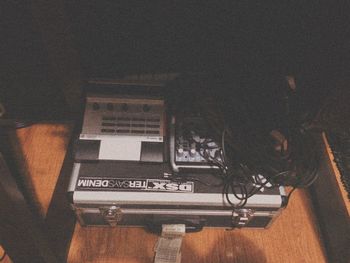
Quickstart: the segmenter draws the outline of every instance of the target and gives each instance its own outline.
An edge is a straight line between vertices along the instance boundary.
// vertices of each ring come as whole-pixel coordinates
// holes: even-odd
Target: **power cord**
[[[211,140],[198,141],[190,136],[186,139],[192,139],[191,143],[195,142],[198,149],[203,149],[202,156],[208,163],[217,167],[220,172],[212,174],[221,180],[223,194],[228,204],[235,208],[244,207],[250,197],[256,194],[264,187],[292,186],[292,191],[287,195],[289,199],[295,188],[304,188],[310,186],[318,177],[319,156],[312,133],[311,126],[305,123],[305,119],[298,110],[298,102],[295,89],[287,89],[280,101],[280,107],[276,110],[274,118],[275,122],[267,121],[254,115],[257,111],[247,97],[237,96],[229,96],[215,93],[210,96],[206,94],[196,93],[191,95],[187,94],[186,98],[191,98],[189,112],[197,112],[199,116],[205,119],[210,135]],[[213,157],[211,145],[213,141],[220,143],[217,153]],[[174,108],[184,110],[183,102],[178,108],[175,104]],[[237,199],[238,203],[232,200],[232,195]]]

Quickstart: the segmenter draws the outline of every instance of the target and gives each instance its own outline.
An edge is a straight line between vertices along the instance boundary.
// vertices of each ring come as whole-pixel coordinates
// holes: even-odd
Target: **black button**
[[[94,102],[92,108],[93,106],[93,110],[95,110],[95,111],[100,109],[100,105],[99,104],[95,102],[95,104]]]
[[[149,112],[151,108],[148,104],[144,104],[143,107],[143,111],[145,112]]]
[[[128,105],[126,103],[122,104],[122,108],[121,106],[122,111],[126,111],[124,112],[128,111]]]
[[[102,126],[115,126],[115,124],[113,123],[108,123],[104,122],[103,121]]]
[[[114,107],[112,103],[107,103],[107,110],[112,111],[113,111]]]
[[[116,131],[113,129],[101,129],[101,132],[106,132],[111,133]]]
[[[116,117],[110,116],[104,116],[103,115],[102,120],[112,121],[116,120]]]

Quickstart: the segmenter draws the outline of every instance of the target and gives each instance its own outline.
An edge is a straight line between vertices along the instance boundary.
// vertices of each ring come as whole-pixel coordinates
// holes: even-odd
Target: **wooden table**
[[[272,263],[289,262],[293,263],[300,262],[320,263],[327,262],[322,242],[320,238],[317,220],[314,215],[313,207],[307,191],[297,190],[293,195],[288,206],[276,220],[269,229],[237,229],[229,231],[222,229],[209,228],[197,233],[186,234],[182,248],[182,262],[265,262]],[[27,182],[31,187],[31,192],[42,216],[46,215],[66,151],[70,135],[70,129],[68,125],[52,124],[38,124],[17,131],[18,136],[25,159]],[[71,263],[92,262],[152,262],[154,253],[153,249],[158,236],[147,232],[141,228],[99,228],[95,227],[83,228],[76,224],[72,238],[67,261]],[[3,262],[10,262],[8,258]]]

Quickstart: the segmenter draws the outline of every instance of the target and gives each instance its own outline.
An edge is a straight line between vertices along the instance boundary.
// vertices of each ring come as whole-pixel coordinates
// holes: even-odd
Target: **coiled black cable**
[[[249,118],[245,113],[245,121],[238,123],[234,121],[230,122],[223,118],[224,114],[214,107],[209,108],[210,103],[206,102],[206,107],[202,108],[203,114],[206,118],[209,126],[210,126],[217,141],[221,141],[220,161],[214,159],[207,155],[203,155],[208,161],[220,168],[221,172],[224,176],[223,191],[227,201],[231,205],[237,207],[242,207],[247,203],[247,199],[254,195],[264,187],[269,184],[274,187],[279,186],[292,186],[292,188],[309,187],[317,178],[317,174],[319,163],[319,157],[311,131],[306,130],[296,117],[286,115],[288,126],[282,128],[277,132],[286,134],[285,139],[288,146],[286,150],[283,146],[278,152],[274,147],[273,140],[270,130],[252,129],[254,125]],[[230,193],[241,202],[235,205],[230,198]],[[256,179],[260,176],[264,178],[264,183]],[[205,145],[200,145],[205,149]],[[241,109],[245,107],[240,106]]]
[[[297,102],[293,92],[287,91],[278,104],[283,106],[276,110],[276,123],[267,122],[263,119],[253,115],[257,112],[246,96],[230,96],[214,93],[210,95],[198,93],[185,96],[192,99],[190,103],[191,108],[190,112],[195,112],[205,119],[212,140],[195,141],[199,149],[203,149],[202,156],[209,163],[219,168],[220,173],[214,175],[222,180],[223,194],[228,204],[235,208],[243,207],[251,196],[257,193],[265,187],[291,186],[293,188],[308,187],[317,179],[319,162],[319,157],[311,131],[305,123],[305,119],[300,114]],[[217,156],[210,156],[212,141],[221,143]],[[277,142],[272,133],[278,133],[283,138],[283,142]],[[184,109],[183,102],[179,108]],[[289,198],[294,190],[288,194]],[[258,116],[264,116],[263,112]],[[280,144],[279,150],[276,144]]]

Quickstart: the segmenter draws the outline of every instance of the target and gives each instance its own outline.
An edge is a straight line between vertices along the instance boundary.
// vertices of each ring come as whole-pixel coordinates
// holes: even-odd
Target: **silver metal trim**
[[[122,219],[123,213],[121,209],[119,207],[115,206],[109,206],[107,207],[100,207],[99,209],[101,214],[105,220],[107,222],[112,226],[116,226]]]
[[[231,217],[234,216],[236,217],[241,215],[240,211],[234,212],[231,210],[197,210],[175,209],[138,209],[122,208],[118,208],[121,214],[126,215],[177,215],[200,216],[227,216]],[[267,216],[272,217],[278,213],[270,211],[262,211],[256,211],[251,213],[253,214],[251,215],[260,217]],[[82,211],[85,213],[101,213],[101,208],[79,208],[80,212]]]
[[[241,208],[243,209],[238,209],[236,212],[232,213],[232,222],[233,226],[240,228],[246,226],[249,222],[254,216],[255,212],[251,209]]]
[[[81,203],[84,204],[139,204],[166,205],[176,205],[180,204],[184,205],[201,206],[223,206],[230,207],[225,198],[221,193],[210,194],[208,193],[179,193],[157,192],[110,192],[82,191],[74,191],[74,203],[77,204]],[[273,207],[280,208],[282,200],[280,195],[255,195],[249,198],[246,206],[267,207]],[[238,205],[240,201],[232,194],[230,194],[230,200]]]
[[[79,174],[79,172],[81,164],[79,163],[74,163],[71,175],[71,178],[69,183],[68,190],[66,191],[71,192],[73,192],[75,189],[76,184]]]
[[[169,145],[170,149],[170,161],[172,169],[175,172],[179,172],[179,169],[175,162],[175,118],[176,117],[172,116],[170,124],[170,141]]]

